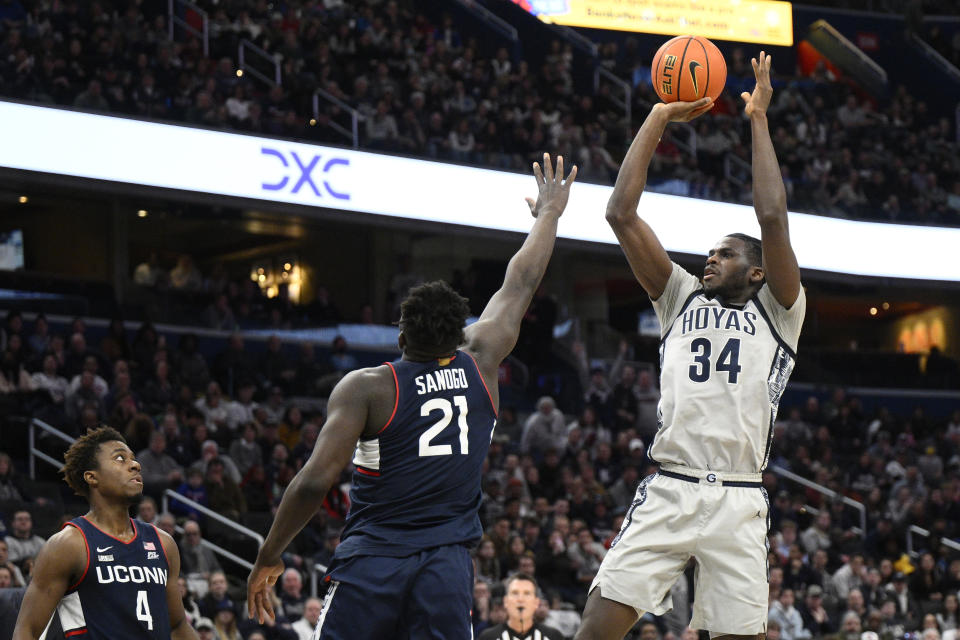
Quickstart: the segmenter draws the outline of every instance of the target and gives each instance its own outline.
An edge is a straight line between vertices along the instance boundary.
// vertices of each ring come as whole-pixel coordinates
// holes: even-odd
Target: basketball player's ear
[[[765,276],[762,267],[755,266],[751,268],[750,281],[752,283],[759,283],[763,281]]]
[[[98,478],[96,472],[92,470],[84,471],[83,477],[84,481],[88,484],[89,488],[94,488],[98,486]]]
[[[401,351],[403,351],[404,350],[407,343],[407,341],[403,331],[401,331],[398,337],[398,346]]]

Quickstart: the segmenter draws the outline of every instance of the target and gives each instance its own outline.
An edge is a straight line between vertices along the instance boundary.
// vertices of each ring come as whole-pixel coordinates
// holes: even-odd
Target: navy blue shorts
[[[473,582],[473,567],[469,551],[462,545],[451,545],[426,550],[407,557],[369,556],[356,556],[334,563],[327,575],[329,586],[315,636],[322,640],[371,640],[398,639],[463,640],[472,637],[471,615]]]

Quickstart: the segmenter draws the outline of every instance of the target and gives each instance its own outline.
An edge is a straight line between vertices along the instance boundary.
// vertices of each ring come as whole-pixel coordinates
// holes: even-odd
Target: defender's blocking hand
[[[551,212],[558,216],[562,214],[566,206],[569,196],[569,190],[577,175],[577,168],[575,164],[566,179],[563,179],[563,172],[564,168],[562,155],[557,157],[557,169],[554,173],[549,153],[544,153],[543,171],[539,163],[533,163],[533,169],[538,187],[538,196],[535,202],[532,198],[525,198],[531,212],[535,218],[545,211]]]
[[[759,61],[755,57],[751,61],[757,82],[756,86],[752,94],[744,92],[740,95],[745,102],[745,112],[748,116],[765,114],[772,98],[772,86],[770,78],[770,73],[772,57],[761,51]]]

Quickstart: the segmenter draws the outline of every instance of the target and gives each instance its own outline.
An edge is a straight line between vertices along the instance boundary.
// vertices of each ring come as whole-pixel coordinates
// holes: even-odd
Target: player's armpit
[[[334,387],[328,402],[328,416],[316,442],[311,456],[294,478],[284,493],[275,518],[267,537],[259,552],[257,562],[262,565],[274,565],[280,562],[280,555],[320,507],[325,496],[354,452],[358,440],[364,431],[368,420],[370,389],[376,387],[379,379],[373,369],[364,369],[349,373]]]
[[[81,579],[87,567],[87,547],[82,533],[76,527],[68,526],[50,538],[37,556],[31,581],[24,596],[12,640],[38,640],[65,593],[73,584]]]
[[[760,219],[764,275],[771,292],[782,307],[790,309],[798,298],[801,286],[800,269],[790,242],[787,215]]]
[[[669,256],[652,229],[641,217],[635,215],[607,218],[637,280],[652,299],[658,299],[662,294],[674,269]]]

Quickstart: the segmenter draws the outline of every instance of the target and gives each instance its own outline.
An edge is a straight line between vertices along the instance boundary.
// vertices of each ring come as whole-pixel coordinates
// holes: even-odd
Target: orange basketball
[[[654,56],[652,67],[652,79],[654,88],[662,101],[668,103],[676,101],[694,101],[704,97],[710,97],[715,100],[723,90],[726,78],[726,64],[721,52],[710,40],[699,36],[678,36],[664,43]]]

